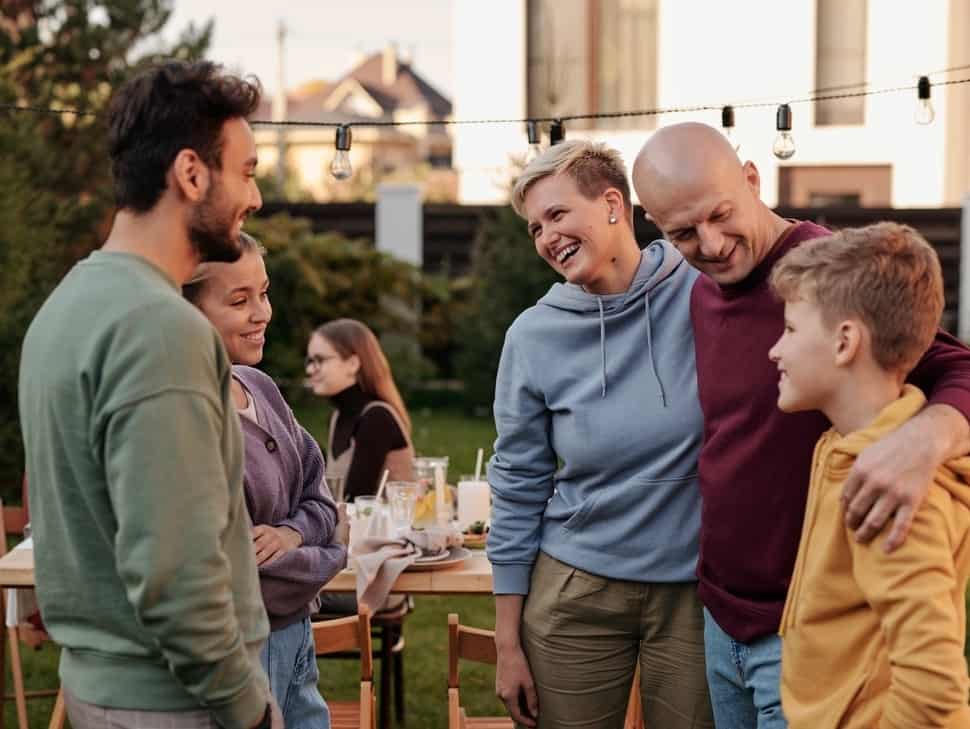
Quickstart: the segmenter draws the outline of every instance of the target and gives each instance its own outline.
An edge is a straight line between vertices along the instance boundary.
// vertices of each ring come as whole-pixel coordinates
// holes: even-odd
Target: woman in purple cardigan
[[[267,375],[252,367],[262,360],[265,332],[272,314],[267,292],[269,284],[260,245],[244,232],[240,238],[244,253],[235,263],[203,263],[183,289],[184,296],[199,308],[219,332],[233,365],[231,391],[239,415],[245,444],[245,495],[249,512],[263,598],[272,629],[260,657],[288,729],[330,727],[329,712],[316,686],[319,678],[309,620],[309,605],[324,584],[346,564],[346,546],[335,541],[338,513],[324,481],[324,459],[316,442],[297,422],[277,387]]]

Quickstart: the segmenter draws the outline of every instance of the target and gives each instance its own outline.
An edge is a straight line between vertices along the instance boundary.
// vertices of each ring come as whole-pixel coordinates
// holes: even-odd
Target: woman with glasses
[[[317,443],[299,424],[271,378],[253,367],[262,360],[266,329],[272,314],[262,247],[244,232],[240,237],[242,256],[233,263],[202,263],[183,288],[183,295],[207,317],[220,335],[233,366],[230,386],[244,437],[245,460],[244,485],[263,600],[272,630],[261,652],[261,662],[288,729],[330,727],[329,711],[317,688],[319,676],[309,618],[310,604],[323,586],[346,564],[346,547],[337,540],[338,510],[324,482],[324,461]]]
[[[389,472],[389,480],[411,480],[414,451],[410,438],[411,426],[409,415],[395,383],[386,357],[375,335],[365,324],[353,319],[339,319],[326,323],[315,330],[309,341],[306,362],[306,372],[311,389],[317,395],[329,398],[334,407],[329,430],[327,453],[327,478],[332,481],[343,480],[343,500],[351,502],[358,496],[376,494],[381,475],[386,468]]]

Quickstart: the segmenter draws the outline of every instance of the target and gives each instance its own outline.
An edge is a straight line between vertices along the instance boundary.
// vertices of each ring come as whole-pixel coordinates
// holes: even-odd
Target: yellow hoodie
[[[887,406],[867,428],[842,437],[832,429],[823,435],[816,446],[801,541],[782,619],[782,705],[791,729],[970,727],[967,667],[964,655],[965,625],[965,592],[970,563],[970,457],[953,460],[939,468],[903,546],[887,556],[883,551],[884,535],[867,545],[859,544],[844,523],[840,495],[843,482],[860,451],[918,413],[926,401],[919,389],[907,385],[900,399]]]

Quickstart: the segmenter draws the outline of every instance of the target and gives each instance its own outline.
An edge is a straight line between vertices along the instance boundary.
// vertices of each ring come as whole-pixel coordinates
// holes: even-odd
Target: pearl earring
[[[616,216],[611,212],[608,221],[611,224],[616,224],[617,220]]]

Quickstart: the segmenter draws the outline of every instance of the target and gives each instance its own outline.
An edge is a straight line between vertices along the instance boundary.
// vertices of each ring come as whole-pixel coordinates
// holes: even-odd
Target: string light
[[[734,107],[730,105],[725,105],[721,111],[721,123],[726,137],[736,152],[740,150],[740,145],[734,137],[735,117],[734,112]]]
[[[541,141],[539,125],[536,121],[530,120],[526,122],[526,127],[528,142],[528,149],[525,160],[526,164],[530,163],[541,154]]]
[[[530,161],[541,152],[539,123],[550,123],[550,144],[555,145],[565,140],[565,122],[575,120],[614,119],[672,114],[721,111],[722,129],[736,151],[741,147],[734,138],[734,111],[740,108],[765,108],[777,105],[775,101],[750,101],[721,106],[705,105],[580,114],[557,117],[534,117],[522,119],[499,118],[495,119],[456,119],[354,122],[356,126],[378,127],[443,126],[525,123],[529,144],[526,160]],[[777,106],[776,125],[778,133],[773,145],[773,152],[778,159],[787,160],[795,154],[795,144],[791,132],[792,113],[790,104],[857,98],[917,90],[918,104],[914,121],[923,125],[932,123],[936,115],[931,100],[931,85],[942,86],[970,84],[970,78],[950,79],[931,84],[928,76],[970,69],[970,64],[940,70],[919,77],[917,84],[875,89],[867,88],[853,92],[848,89],[869,86],[866,82],[816,90],[800,98],[792,99]],[[348,179],[353,173],[349,155],[352,136],[349,124],[337,122],[289,121],[257,120],[249,120],[253,126],[336,128],[335,141],[336,153],[330,167],[331,174],[338,180]],[[80,117],[99,117],[99,112],[69,108],[39,107],[14,104],[0,104],[0,112],[22,112],[52,115],[72,115]]]
[[[554,119],[550,125],[550,146],[554,146],[565,140],[565,127],[562,119]]]
[[[352,136],[351,129],[345,125],[341,125],[336,129],[335,142],[336,152],[330,167],[330,171],[334,178],[341,181],[348,179],[352,176],[353,172],[349,156],[349,151],[351,146]]]
[[[914,118],[916,123],[922,125],[929,125],[935,120],[935,112],[931,100],[931,82],[927,76],[920,76],[917,85],[917,91],[918,103]]]
[[[782,104],[778,106],[776,117],[776,127],[778,134],[773,145],[773,153],[779,160],[787,160],[794,156],[796,150],[794,140],[791,133],[792,123],[792,113],[789,104]]]

